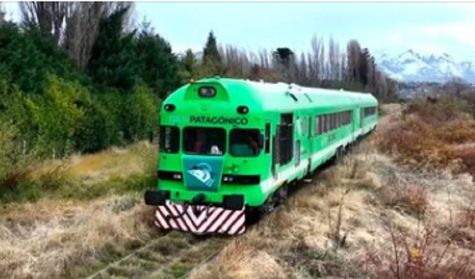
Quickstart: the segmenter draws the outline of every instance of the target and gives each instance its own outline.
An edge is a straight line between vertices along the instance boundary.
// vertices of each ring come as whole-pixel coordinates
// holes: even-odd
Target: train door
[[[293,113],[287,113],[285,114],[281,114],[281,122],[279,128],[279,146],[280,150],[279,155],[279,163],[282,167],[291,161],[294,153],[294,134]]]
[[[294,136],[293,113],[289,113],[287,114],[281,114],[280,124],[276,125],[275,134],[272,138],[272,165],[271,170],[274,178],[277,178],[277,174],[279,169],[284,166],[288,164],[291,160],[293,156],[294,149],[294,145],[293,140]]]

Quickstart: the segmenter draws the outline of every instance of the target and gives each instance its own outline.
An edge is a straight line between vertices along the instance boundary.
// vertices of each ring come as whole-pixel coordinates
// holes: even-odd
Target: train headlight
[[[234,180],[232,176],[223,176],[223,182],[233,182],[233,180]]]
[[[170,171],[159,170],[157,173],[158,178],[162,180],[175,180],[179,181],[183,179],[182,173],[178,172]]]
[[[249,112],[249,108],[246,106],[240,106],[237,108],[237,112],[241,114],[247,114]]]
[[[168,111],[174,111],[176,107],[174,106],[176,105],[170,104],[166,104],[164,107],[165,110]]]
[[[199,96],[209,98],[214,97],[216,94],[216,89],[212,87],[206,86],[202,86],[204,87],[200,87],[198,92]]]

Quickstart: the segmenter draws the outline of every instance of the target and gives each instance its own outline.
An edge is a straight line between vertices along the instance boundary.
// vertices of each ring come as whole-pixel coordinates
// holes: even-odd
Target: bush
[[[454,222],[447,227],[448,237],[453,241],[460,246],[468,249],[475,250],[475,210],[472,208],[464,208],[455,213]]]
[[[455,154],[448,144],[444,142],[441,138],[436,136],[436,129],[419,118],[415,117],[406,120],[391,129],[387,129],[378,141],[378,146],[380,150],[396,155],[398,160],[405,163],[421,167],[438,167],[442,168],[451,165],[456,158]]]
[[[409,214],[413,215],[417,217],[423,217],[429,205],[429,195],[427,190],[422,187],[418,185],[398,182],[387,185],[379,190],[377,194],[382,203],[387,206],[393,207]]]
[[[88,93],[86,89],[77,84],[66,81],[51,75],[48,79],[48,83],[44,97],[31,98],[27,100],[27,105],[31,113],[32,121],[37,131],[36,145],[41,156],[51,155],[55,158],[61,157],[71,153],[74,149],[74,135],[85,115],[84,111],[80,106],[79,98],[87,98]]]
[[[136,86],[131,93],[125,99],[121,113],[121,121],[125,138],[128,142],[132,142],[149,137],[151,133],[153,133],[158,125],[158,112],[159,104],[158,100],[146,86]]]
[[[473,164],[470,153],[460,152],[457,146],[472,142],[475,137],[475,120],[468,114],[469,108],[465,102],[461,100],[449,97],[438,99],[435,103],[416,100],[410,104],[408,106],[403,113],[403,120],[389,129],[384,130],[378,140],[377,143],[380,150],[396,155],[398,160],[416,167],[431,168],[449,168],[454,171],[459,171],[465,168],[460,168],[460,163],[468,165],[469,170]]]
[[[23,180],[27,172],[26,164],[27,160],[27,156],[22,151],[20,146],[18,146],[15,140],[18,132],[15,127],[9,124],[6,119],[0,119],[0,192],[5,192],[3,191],[14,189],[21,180]]]
[[[458,253],[450,247],[450,243],[444,245],[441,236],[441,232],[434,229],[429,225],[425,225],[422,230],[412,233],[402,231],[395,228],[390,224],[385,224],[385,229],[388,234],[387,243],[391,243],[391,247],[379,248],[368,248],[365,257],[363,265],[366,271],[370,274],[372,278],[419,279],[433,279],[452,278],[467,279],[475,277],[474,261],[472,252],[467,255]]]

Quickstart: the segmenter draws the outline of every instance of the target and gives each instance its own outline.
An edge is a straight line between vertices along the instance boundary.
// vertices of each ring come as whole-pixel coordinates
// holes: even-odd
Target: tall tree
[[[52,34],[56,43],[59,43],[62,31],[63,22],[67,21],[67,17],[71,14],[77,4],[73,2],[20,2],[19,5],[23,22],[31,26],[37,25],[43,32],[50,33]]]
[[[211,74],[220,74],[222,69],[222,65],[221,56],[218,50],[217,42],[215,37],[212,31],[211,31],[208,36],[207,41],[203,50],[203,64],[206,68],[210,75]]]
[[[321,39],[319,39],[315,34],[311,42],[312,59],[312,63],[309,62],[310,65],[311,63],[311,67],[313,74],[311,77],[312,81],[312,84],[316,86],[320,83],[321,77],[321,71],[323,63],[322,51],[323,47],[323,43]]]
[[[197,76],[198,72],[198,63],[195,55],[192,50],[193,49],[187,49],[184,55],[181,56],[179,60],[180,72],[181,83],[186,83],[190,81],[191,79],[195,79],[199,77]]]
[[[107,4],[104,2],[83,2],[78,4],[76,8],[67,19],[66,24],[67,27],[65,31],[64,41],[62,44],[68,54],[77,64],[81,69],[85,68],[89,59],[93,44],[98,34],[100,21],[107,15]]]
[[[189,72],[190,74],[194,73],[196,67],[197,61],[195,56],[192,50],[191,49],[187,49],[185,53],[185,55],[182,62],[185,70]]]
[[[95,82],[102,85],[127,90],[132,89],[136,82],[136,74],[138,70],[135,62],[137,57],[134,51],[134,47],[133,43],[134,33],[123,33],[123,24],[129,8],[124,8],[113,13],[106,18],[101,20],[99,27],[99,32],[91,51],[91,56],[87,65],[87,71]]]
[[[20,9],[23,22],[28,26],[33,27],[37,27],[43,32],[52,34],[55,42],[59,47],[60,45],[81,69],[85,68],[89,59],[92,46],[97,36],[101,20],[115,12],[126,8],[129,13],[124,17],[123,24],[127,25],[132,9],[132,3],[128,2],[20,2]]]
[[[145,23],[136,40],[135,45],[135,50],[137,67],[137,71],[135,74],[149,86],[155,94],[162,98],[166,97],[170,92],[178,86],[180,82],[180,78],[178,74],[178,63],[177,59],[173,53],[170,44],[149,28],[149,24]]]
[[[308,70],[306,58],[304,53],[301,53],[298,69],[297,74],[297,82],[300,84],[304,85],[308,85]]]
[[[3,7],[3,5],[4,4],[0,3],[0,24],[1,24],[5,21],[5,17],[6,13]]]
[[[360,64],[361,48],[359,43],[355,40],[352,40],[348,42],[347,47],[347,70],[348,72],[347,77],[349,82],[359,82],[360,80],[360,68],[361,70]]]

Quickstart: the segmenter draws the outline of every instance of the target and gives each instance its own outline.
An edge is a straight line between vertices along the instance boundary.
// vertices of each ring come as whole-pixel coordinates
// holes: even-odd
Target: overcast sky
[[[348,40],[354,38],[358,40],[363,47],[368,47],[372,53],[386,52],[391,54],[400,53],[410,48],[425,53],[447,53],[460,60],[475,60],[475,3],[454,4],[446,3],[284,3],[177,3],[137,2],[135,6],[136,19],[139,23],[145,18],[159,34],[170,42],[174,51],[180,52],[186,49],[201,50],[204,44],[209,31],[213,30],[220,44],[224,45],[229,44],[253,51],[263,48],[272,49],[277,47],[286,46],[297,51],[309,50],[312,35],[323,36],[327,40],[331,36],[343,46]],[[16,3],[11,3],[6,6],[11,13],[15,13]]]

